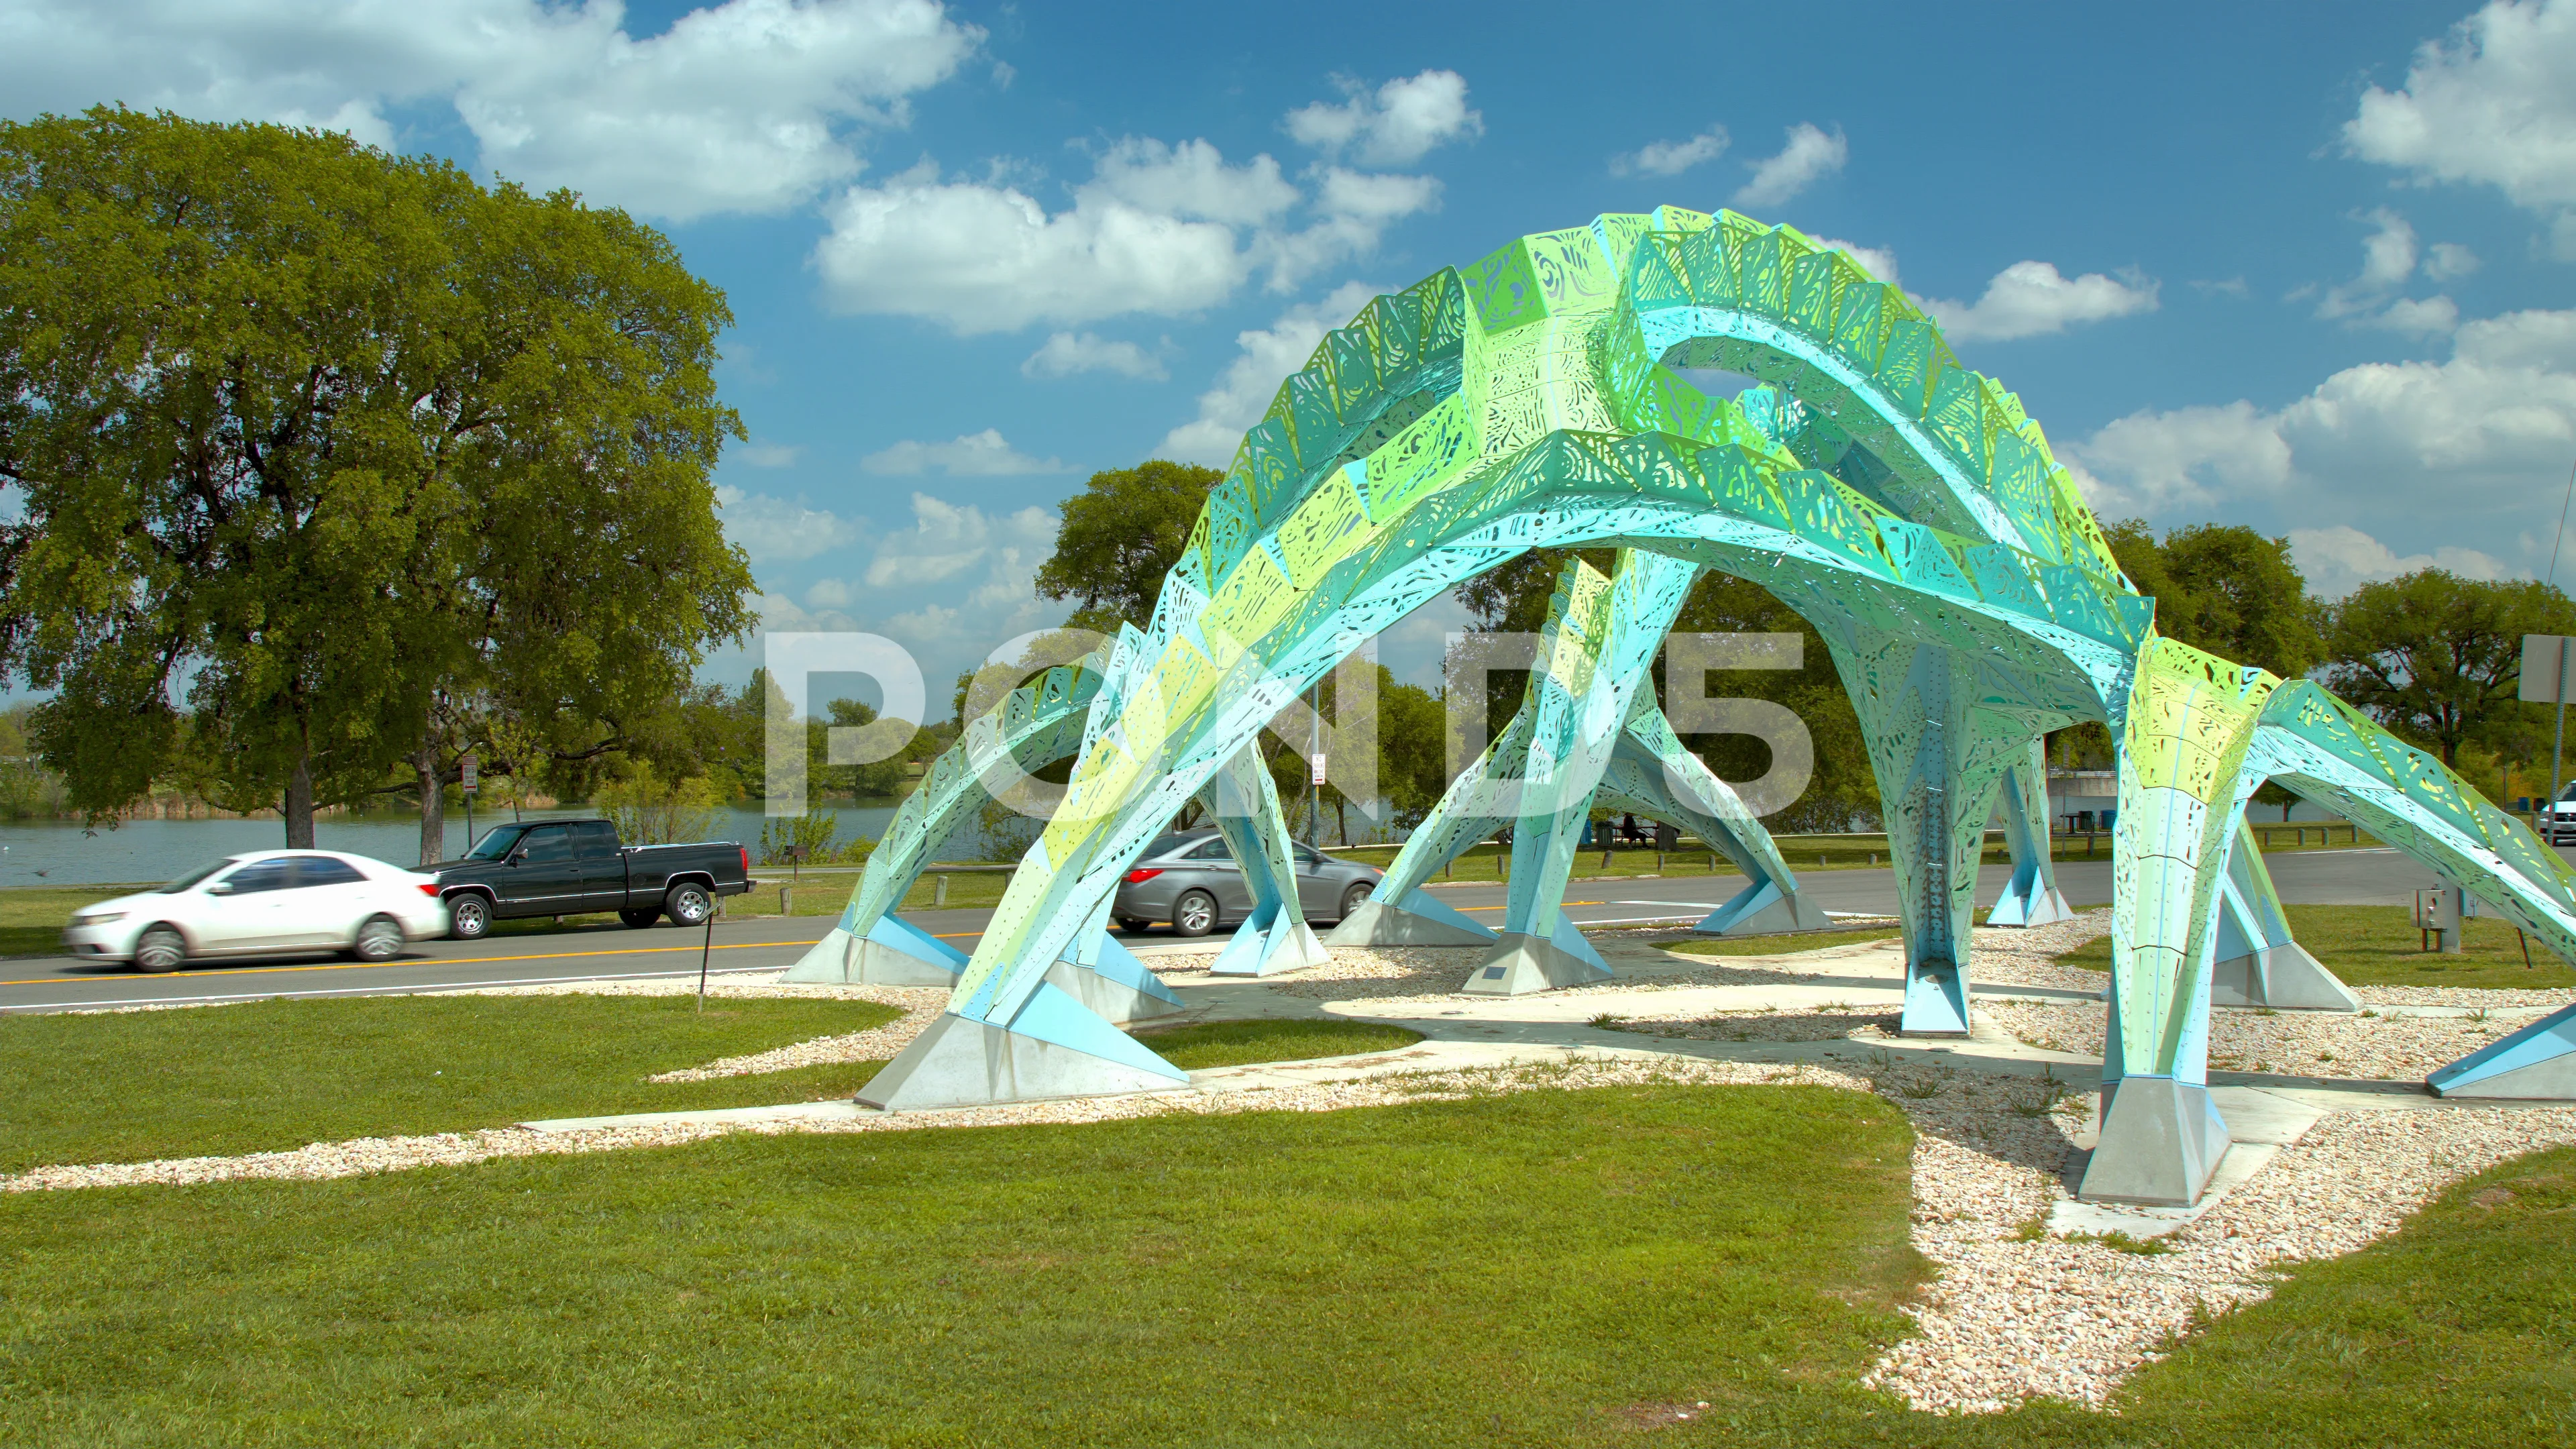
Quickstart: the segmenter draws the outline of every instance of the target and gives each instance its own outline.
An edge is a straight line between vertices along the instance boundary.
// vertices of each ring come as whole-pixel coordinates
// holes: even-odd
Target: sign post
[[[472,815],[473,802],[479,786],[479,762],[476,755],[469,751],[461,756],[461,786],[468,836],[466,845],[469,852],[475,843]]]
[[[2568,636],[2524,635],[2519,698],[2527,702],[2553,703],[2556,719],[2553,735],[2552,769],[2544,812],[2554,816],[2554,806],[2563,786],[2564,715],[2570,689],[2571,645],[2576,645]]]

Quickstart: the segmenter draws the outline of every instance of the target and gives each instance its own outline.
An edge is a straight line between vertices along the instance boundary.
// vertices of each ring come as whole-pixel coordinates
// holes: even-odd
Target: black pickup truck
[[[749,853],[736,842],[717,842],[630,847],[622,845],[613,822],[603,819],[551,819],[511,823],[493,828],[460,859],[420,868],[437,879],[439,894],[450,909],[452,937],[465,940],[484,936],[494,919],[615,911],[628,927],[648,927],[665,914],[679,926],[705,923],[719,897],[749,891]]]

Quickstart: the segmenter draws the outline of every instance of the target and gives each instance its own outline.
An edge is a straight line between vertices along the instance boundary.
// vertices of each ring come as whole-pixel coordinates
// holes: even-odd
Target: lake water
[[[280,848],[284,843],[282,822],[274,819],[194,820],[144,819],[90,832],[74,821],[0,823],[0,887],[156,882],[173,879],[206,862],[238,852]],[[417,816],[389,813],[317,818],[316,845],[408,866],[417,862],[420,827]],[[880,837],[896,812],[893,806],[839,808],[840,839]],[[765,817],[754,808],[720,811],[711,838],[736,840],[756,851]],[[971,820],[940,853],[942,860],[983,861],[986,844]],[[446,823],[446,853],[452,859],[468,846],[462,815],[451,814]],[[496,814],[477,810],[474,823],[477,836],[513,818],[506,808]],[[584,815],[592,812],[567,810],[525,812],[526,818]]]

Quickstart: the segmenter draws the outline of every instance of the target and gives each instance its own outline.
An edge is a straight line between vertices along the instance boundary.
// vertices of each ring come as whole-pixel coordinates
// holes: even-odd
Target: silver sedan
[[[1161,837],[1150,844],[1122,881],[1111,912],[1122,931],[1137,932],[1156,922],[1169,922],[1176,935],[1199,936],[1250,915],[1253,895],[1222,834],[1211,830]],[[1305,918],[1311,921],[1344,919],[1370,898],[1383,873],[1368,865],[1329,857],[1302,844],[1293,844],[1299,895]]]

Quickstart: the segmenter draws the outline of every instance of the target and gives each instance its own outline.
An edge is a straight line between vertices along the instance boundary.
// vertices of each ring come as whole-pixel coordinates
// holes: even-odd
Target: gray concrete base
[[[1265,930],[1254,930],[1247,922],[1228,943],[1210,969],[1212,974],[1233,977],[1265,977],[1328,963],[1331,954],[1306,922],[1301,919],[1276,924]]]
[[[944,1014],[857,1094],[857,1104],[890,1112],[934,1110],[1015,1102],[1184,1089],[1188,1082],[955,1015]]]
[[[1595,984],[1612,978],[1612,973],[1567,951],[1546,938],[1520,933],[1506,933],[1498,938],[1491,951],[1461,989],[1466,994],[1504,996],[1518,995],[1566,986]]]
[[[1726,937],[1766,935],[1823,929],[1832,924],[1827,914],[1802,893],[1793,893],[1775,900],[1727,926],[1719,935]]]
[[[1378,900],[1367,901],[1322,939],[1327,946],[1491,946],[1492,937],[1417,915]]]
[[[781,980],[796,984],[863,984],[953,987],[958,973],[876,941],[854,938],[836,926],[792,967]]]
[[[2211,1104],[2208,1088],[2161,1077],[2130,1076],[2105,1086],[2100,1139],[2085,1172],[2078,1194],[2086,1200],[2184,1207],[2197,1203],[2231,1145],[2229,1134]]]
[[[1113,1025],[1122,1025],[1187,1011],[1187,1007],[1178,1001],[1163,999],[1069,961],[1058,960],[1049,969],[1043,980],[1065,992]]]
[[[2359,1011],[2359,997],[2295,941],[2248,953],[2214,964],[2211,985],[2212,1006],[2265,1007],[2280,1010]]]

